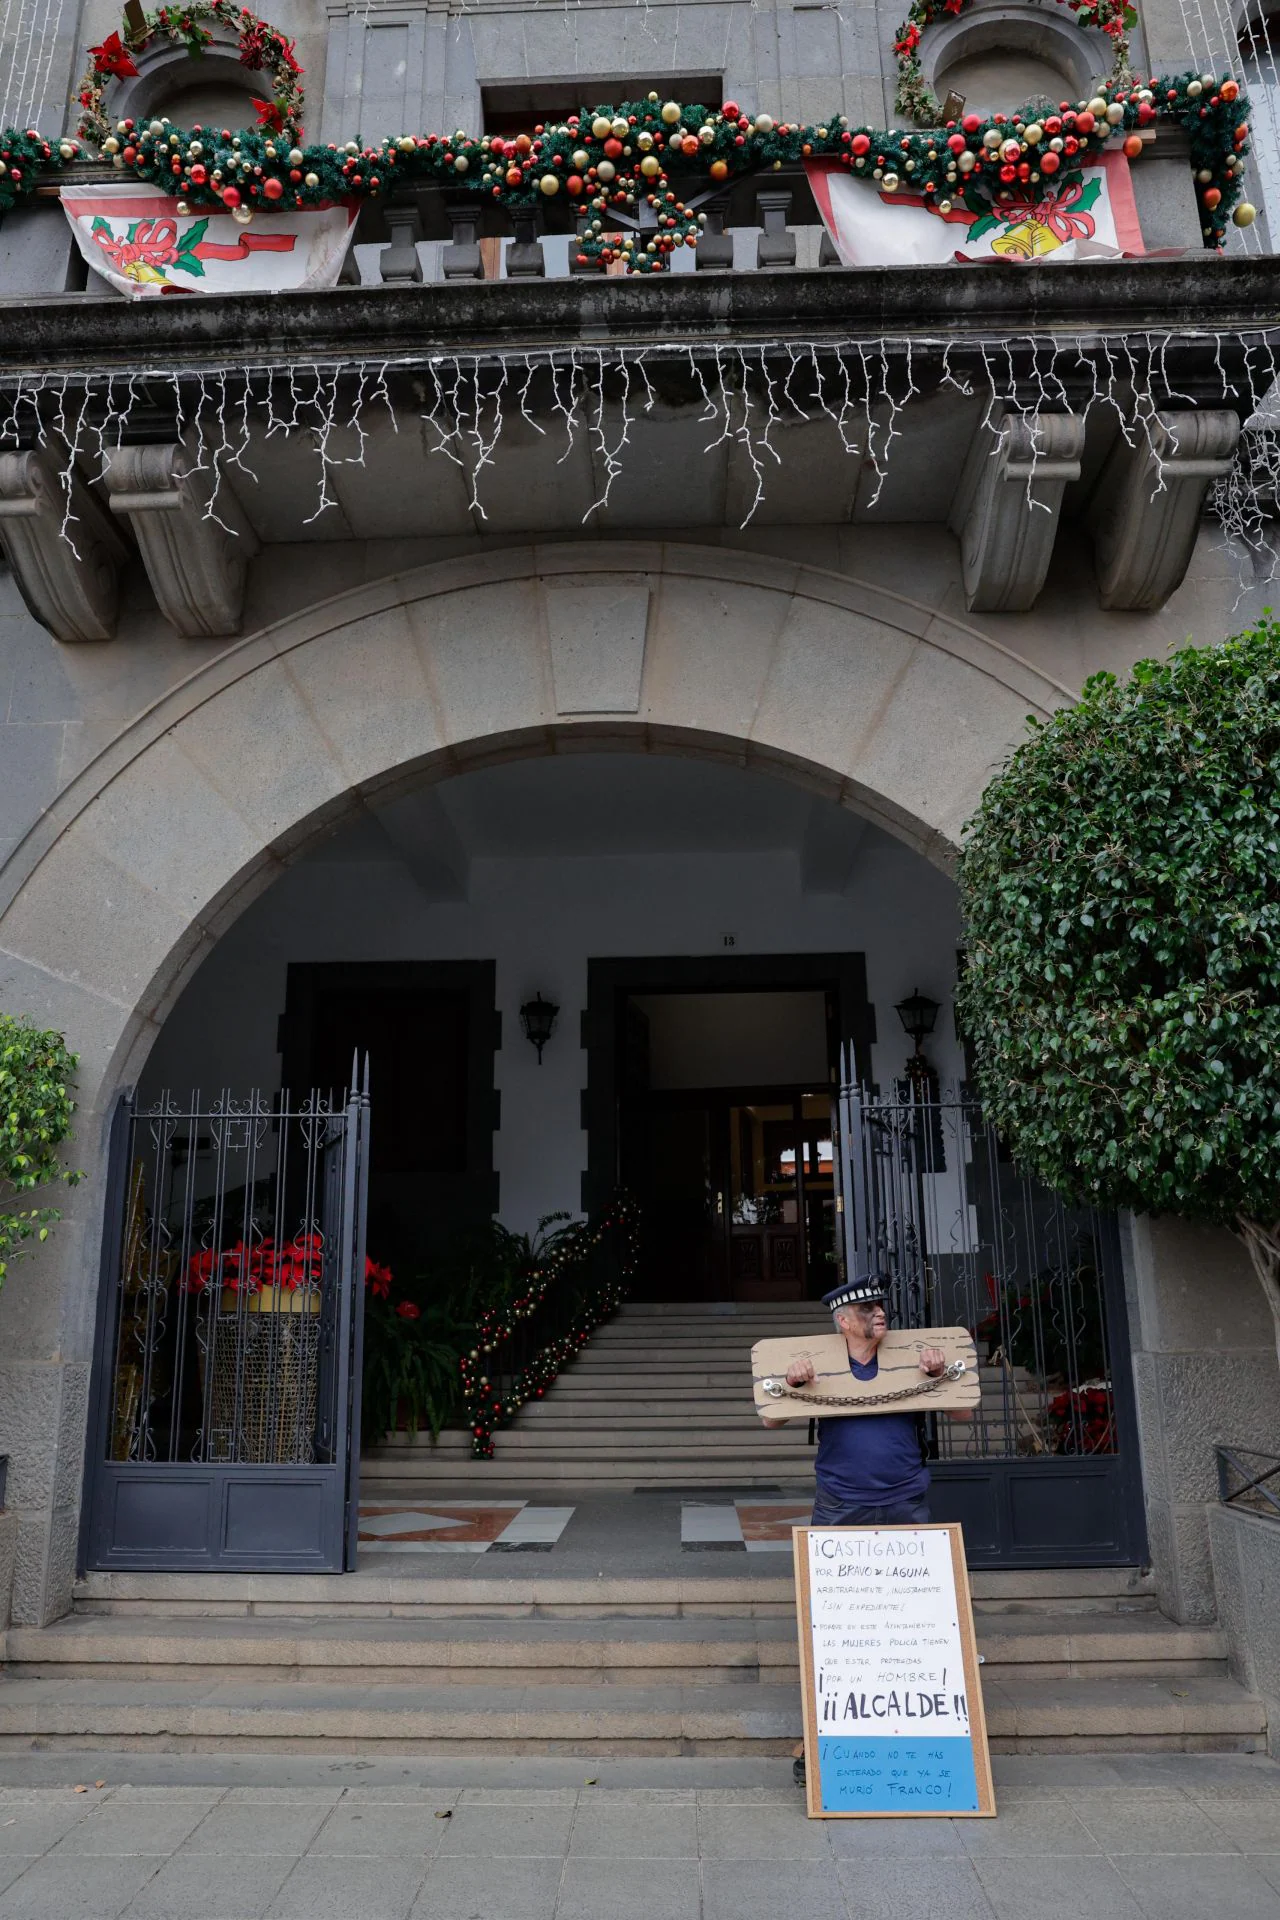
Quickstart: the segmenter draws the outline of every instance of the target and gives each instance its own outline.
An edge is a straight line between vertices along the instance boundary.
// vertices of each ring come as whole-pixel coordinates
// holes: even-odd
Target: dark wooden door
[[[436,1248],[496,1211],[498,1198],[492,1146],[495,1116],[493,1057],[497,1037],[493,963],[317,963],[290,966],[281,1038],[284,1084],[343,1088],[349,1076],[353,1049],[368,1055],[380,1122],[373,1133],[368,1205],[368,1240],[372,1256],[410,1272]]]

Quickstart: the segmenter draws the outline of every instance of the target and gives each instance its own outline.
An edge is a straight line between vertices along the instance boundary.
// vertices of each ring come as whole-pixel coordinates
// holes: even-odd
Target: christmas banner
[[[805,168],[821,215],[844,266],[968,263],[1002,260],[1026,263],[1126,256],[1143,252],[1128,162],[1123,154],[1107,152],[1062,186],[1043,182],[1015,187],[1013,197],[975,213],[957,199],[943,212],[935,195],[912,194],[904,185],[888,193],[874,181],[854,177],[836,161],[805,160]]]
[[[297,290],[335,286],[342,267],[356,211],[355,205],[336,205],[314,211],[272,213],[244,225],[231,214],[200,209],[185,215],[178,214],[175,199],[150,187],[102,186],[63,190],[61,201],[83,256],[92,268],[127,298],[141,298],[185,292],[223,293]]]

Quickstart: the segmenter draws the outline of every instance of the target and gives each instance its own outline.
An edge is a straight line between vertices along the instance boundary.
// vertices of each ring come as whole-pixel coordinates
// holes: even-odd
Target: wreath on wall
[[[696,246],[705,218],[696,206],[729,181],[823,157],[891,193],[902,187],[946,213],[956,203],[981,216],[1032,191],[1064,188],[1118,135],[1131,159],[1142,152],[1142,133],[1162,121],[1188,131],[1206,248],[1220,248],[1229,218],[1246,227],[1256,215],[1241,193],[1249,142],[1248,103],[1234,78],[1191,73],[1165,78],[1113,74],[1086,103],[986,117],[974,114],[925,130],[857,128],[843,115],[814,126],[775,121],[767,112],[748,116],[732,101],[717,110],[649,95],[645,100],[597,107],[518,135],[404,134],[371,144],[301,145],[304,93],[292,42],[232,0],[201,0],[147,14],[132,0],[122,31],[95,47],[80,93],[82,137],[122,172],[174,195],[184,216],[195,206],[218,207],[245,223],[261,212],[312,209],[428,183],[481,194],[511,210],[562,198],[575,208],[580,265],[622,263],[628,272],[660,273],[677,246]],[[271,75],[272,99],[259,102],[257,129],[176,128],[166,119],[109,121],[103,104],[108,81],[138,74],[135,56],[163,37],[203,57],[215,23],[235,31],[243,64]],[[75,163],[80,145],[10,129],[0,137],[0,214],[36,188],[41,172]],[[1122,39],[1130,13],[1115,0],[1065,0],[1081,23]],[[905,33],[963,9],[966,0],[916,0]]]

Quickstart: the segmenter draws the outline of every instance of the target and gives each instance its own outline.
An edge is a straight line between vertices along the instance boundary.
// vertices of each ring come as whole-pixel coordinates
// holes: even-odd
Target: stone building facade
[[[329,292],[127,302],[85,272],[54,198],[0,218],[0,664],[0,1005],[63,1031],[80,1058],[76,1161],[87,1171],[50,1243],[17,1264],[0,1297],[0,1441],[18,1530],[14,1617],[41,1624],[67,1609],[76,1567],[110,1114],[122,1088],[274,1082],[288,963],[497,958],[496,1207],[513,1226],[581,1202],[589,1158],[578,1028],[589,960],[603,954],[866,952],[878,1079],[898,1071],[892,1005],[917,986],[948,1007],[960,930],[949,873],[965,818],[1027,721],[1070,699],[1089,674],[1238,628],[1270,601],[1268,525],[1247,545],[1205,506],[1266,404],[1277,274],[1263,217],[1206,254],[1184,141],[1163,131],[1133,172],[1148,260],[882,270],[829,265],[803,175],[736,189],[722,213],[733,264],[642,281],[570,273],[571,234],[468,222],[438,193],[361,213],[349,281]],[[710,93],[780,117],[892,124],[898,7],[733,0],[552,7],[493,0],[281,0],[272,22],[296,38],[322,140],[543,119],[572,99]],[[1134,1220],[1123,1231],[1149,1546],[1164,1609],[1183,1622],[1225,1616],[1270,1676],[1241,1555],[1268,1551],[1216,1506],[1215,1444],[1280,1452],[1275,1346],[1264,1303],[1231,1239]],[[993,110],[1059,78],[1073,98],[1107,68],[1109,48],[1040,4],[977,0],[921,50],[928,79]],[[123,82],[119,111],[233,114],[246,82],[225,59],[200,75],[170,61]],[[1191,45],[1173,0],[1148,0],[1133,42],[1137,70],[1238,69],[1237,44]],[[41,29],[22,118],[59,132],[82,54],[58,16]],[[561,1036],[540,1066],[518,1036],[520,1000],[543,985],[561,1006]],[[107,0],[87,0],[79,32],[97,42],[118,24]],[[944,1078],[964,1073],[947,1016],[934,1047]],[[1269,95],[1254,105],[1264,180],[1274,117]]]

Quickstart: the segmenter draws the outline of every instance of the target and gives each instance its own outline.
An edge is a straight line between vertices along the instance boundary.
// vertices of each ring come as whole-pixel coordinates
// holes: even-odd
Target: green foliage
[[[970,947],[957,1007],[975,1050],[981,1095],[1017,1160],[1071,1198],[1236,1226],[1241,1216],[1272,1223],[1280,1213],[1280,631],[1267,612],[1261,625],[1214,648],[1185,648],[1163,662],[1141,661],[1126,685],[1107,673],[1090,679],[1079,703],[1037,728],[988,788],[966,836],[959,879]]]
[[[28,1023],[0,1013],[0,1284],[24,1242],[34,1236],[46,1240],[52,1222],[60,1217],[57,1208],[16,1204],[40,1188],[59,1181],[73,1185],[81,1176],[60,1166],[58,1149],[69,1133],[75,1104],[69,1092],[77,1061],[59,1034],[36,1029]]]
[[[426,1268],[401,1287],[396,1301],[366,1295],[362,1410],[365,1439],[372,1442],[404,1423],[412,1433],[426,1425],[435,1440],[443,1428],[464,1421],[463,1386],[459,1362],[473,1344],[477,1326],[486,1313],[503,1310],[526,1286],[531,1275],[580,1230],[566,1213],[544,1216],[533,1235],[514,1233],[495,1220],[455,1235]]]

